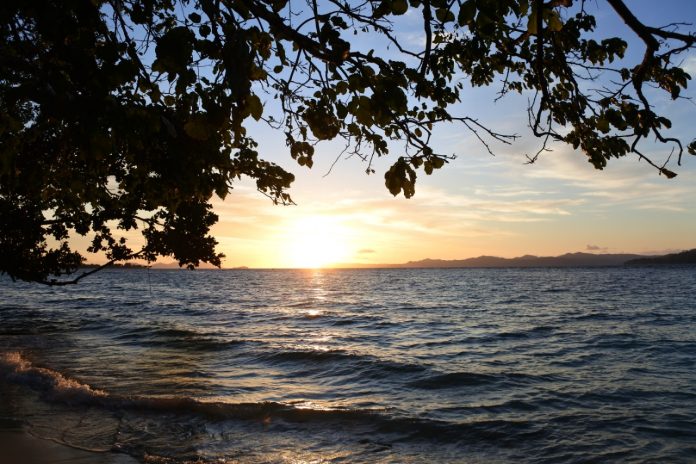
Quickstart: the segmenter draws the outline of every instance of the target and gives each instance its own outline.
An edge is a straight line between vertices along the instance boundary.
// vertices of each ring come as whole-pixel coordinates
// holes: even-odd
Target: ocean
[[[696,267],[656,268],[290,270],[193,271],[130,269],[104,270],[71,287],[53,287],[0,280],[0,421],[18,423],[32,435],[87,450],[124,453],[148,463],[465,463],[696,462]]]

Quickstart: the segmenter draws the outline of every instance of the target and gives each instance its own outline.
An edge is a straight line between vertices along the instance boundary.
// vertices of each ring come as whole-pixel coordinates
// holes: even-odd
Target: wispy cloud
[[[692,79],[696,78],[696,56],[693,55],[689,55],[684,61],[681,66],[684,71],[691,75]]]
[[[545,154],[532,169],[519,169],[509,170],[505,172],[525,189],[526,181],[543,181],[551,190],[555,190],[568,198],[583,199],[587,208],[598,210],[610,210],[618,207],[639,210],[685,211],[691,208],[691,199],[696,193],[696,186],[687,182],[690,172],[687,168],[684,175],[671,180],[657,174],[655,170],[630,155],[622,159],[610,160],[604,171],[598,171],[585,160],[582,154],[573,152],[569,149],[562,148],[552,153]]]

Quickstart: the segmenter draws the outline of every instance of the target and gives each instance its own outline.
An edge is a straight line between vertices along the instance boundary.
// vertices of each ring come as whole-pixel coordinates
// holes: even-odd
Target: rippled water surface
[[[651,269],[487,269],[270,271],[177,271],[109,270],[71,288],[48,288],[0,280],[0,417],[20,421],[34,434],[86,449],[119,451],[150,462],[408,462],[696,462],[696,267]]]

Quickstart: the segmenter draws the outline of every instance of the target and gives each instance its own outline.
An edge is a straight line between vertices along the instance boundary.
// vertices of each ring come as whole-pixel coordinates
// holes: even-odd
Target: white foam
[[[102,390],[97,389],[73,379],[67,377],[57,371],[47,368],[35,366],[19,352],[7,352],[5,353],[0,353],[0,371],[4,371],[5,376],[14,381],[40,387],[45,390],[49,390],[52,395],[63,398],[78,398],[86,396],[90,398],[101,398],[108,397],[108,393]]]

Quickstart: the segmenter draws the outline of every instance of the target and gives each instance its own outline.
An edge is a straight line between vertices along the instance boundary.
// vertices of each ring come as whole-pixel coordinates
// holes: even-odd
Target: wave
[[[194,330],[189,329],[154,327],[136,326],[116,336],[116,339],[140,339],[146,336],[155,337],[176,338],[197,337],[202,335],[201,333]]]
[[[261,354],[258,358],[272,362],[300,361],[319,362],[328,362],[358,359],[360,355],[348,353],[342,350],[290,350],[286,351],[278,351],[270,353]]]
[[[125,343],[145,347],[163,347],[186,350],[203,351],[215,351],[224,350],[231,347],[247,343],[247,340],[235,339],[227,339],[214,333],[203,333],[187,329],[183,329],[152,327],[137,327],[114,336],[115,339]]]
[[[137,345],[144,347],[161,347],[177,349],[188,351],[219,351],[238,346],[248,342],[245,340],[234,339],[230,340],[221,340],[213,338],[203,337],[198,338],[184,339],[159,339],[138,341]]]
[[[349,367],[352,373],[363,376],[370,372],[372,377],[384,377],[394,373],[413,373],[425,371],[426,367],[422,365],[385,359],[375,356],[349,352],[342,350],[286,350],[262,353],[256,358],[272,364],[283,364],[292,363],[313,365],[317,363],[330,364],[332,371],[341,371]]]
[[[498,378],[496,375],[488,374],[465,372],[456,372],[454,373],[449,373],[436,375],[421,379],[416,380],[409,383],[409,387],[424,389],[442,389],[463,386],[472,386],[485,385],[497,382]]]
[[[433,390],[471,386],[480,386],[498,384],[502,384],[510,386],[524,384],[552,381],[557,380],[557,377],[548,375],[533,375],[518,373],[484,373],[462,372],[447,373],[437,374],[424,378],[411,381],[408,385],[413,388]]]
[[[513,429],[528,428],[527,424],[511,421],[486,421],[462,423],[454,423],[442,420],[409,416],[407,412],[399,411],[392,408],[359,408],[319,407],[315,405],[291,404],[270,401],[263,402],[234,403],[215,401],[207,401],[190,397],[156,397],[115,395],[81,382],[49,368],[35,366],[19,352],[0,353],[0,375],[13,382],[27,386],[42,393],[45,399],[75,405],[103,408],[121,414],[124,410],[139,413],[160,413],[167,416],[172,414],[199,417],[214,421],[241,420],[268,424],[277,420],[309,426],[330,423],[339,423],[343,427],[357,426],[361,431],[367,426],[380,433],[395,433],[407,440],[424,438],[430,440],[459,440],[462,434],[503,437]]]
[[[355,418],[368,417],[379,411],[368,409],[312,408],[285,404],[277,402],[235,403],[208,401],[188,397],[164,396],[123,396],[115,395],[68,377],[53,369],[36,366],[19,352],[10,352],[0,354],[0,374],[14,383],[28,386],[43,393],[50,400],[61,401],[118,409],[133,409],[144,411],[201,415],[213,419],[232,419],[263,420],[271,416],[279,417],[290,420],[301,420],[341,418]]]
[[[0,355],[0,371],[9,379],[17,383],[25,384],[33,388],[48,392],[52,397],[67,400],[100,399],[108,397],[108,393],[67,377],[57,371],[47,368],[35,366],[18,352],[10,352]]]

